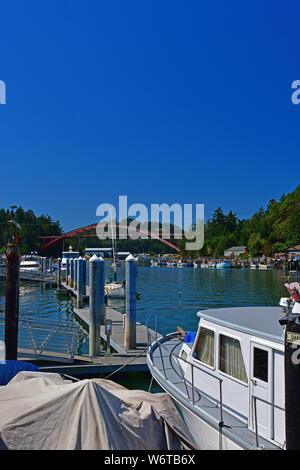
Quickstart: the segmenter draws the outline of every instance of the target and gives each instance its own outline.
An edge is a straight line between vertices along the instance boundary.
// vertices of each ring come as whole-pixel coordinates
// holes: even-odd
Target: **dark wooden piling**
[[[13,243],[9,243],[7,246],[6,255],[7,259],[6,274],[5,310],[5,334],[6,360],[17,360],[18,338],[19,301],[19,271],[20,257],[17,244]]]

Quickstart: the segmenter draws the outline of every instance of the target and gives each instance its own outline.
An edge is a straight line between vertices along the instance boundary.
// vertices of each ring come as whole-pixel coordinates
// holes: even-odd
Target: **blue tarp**
[[[196,335],[196,333],[191,331],[186,334],[184,342],[187,343],[193,343],[195,339]]]
[[[9,360],[5,361],[0,361],[0,386],[7,385],[9,382],[18,372],[23,371],[39,371],[39,368],[33,364],[19,361],[12,361]]]

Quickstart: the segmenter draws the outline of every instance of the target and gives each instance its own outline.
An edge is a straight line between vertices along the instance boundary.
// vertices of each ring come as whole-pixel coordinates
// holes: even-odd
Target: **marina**
[[[297,67],[300,2],[196,2],[138,2],[64,1],[2,2],[0,37],[1,45],[0,110],[1,198],[0,217],[0,450],[101,450],[97,455],[100,465],[116,464],[133,468],[144,465],[203,465],[203,451],[243,450],[230,465],[239,464],[238,457],[276,455],[287,458],[290,450],[300,450],[300,187],[298,174],[300,107],[300,73]]]

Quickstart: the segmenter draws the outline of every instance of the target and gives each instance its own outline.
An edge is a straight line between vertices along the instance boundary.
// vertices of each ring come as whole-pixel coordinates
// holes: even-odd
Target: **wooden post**
[[[130,254],[126,259],[126,310],[125,333],[125,347],[128,349],[136,349],[136,268],[135,261],[134,257]]]
[[[18,329],[19,307],[19,268],[20,258],[18,248],[15,243],[7,243],[6,256],[7,260],[6,269],[6,283],[5,306],[5,340],[6,354],[5,356],[6,360],[17,360],[18,338]]]

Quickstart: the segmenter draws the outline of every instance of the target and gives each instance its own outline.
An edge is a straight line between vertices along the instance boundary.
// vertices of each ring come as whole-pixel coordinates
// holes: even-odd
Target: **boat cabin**
[[[181,364],[186,380],[194,383],[195,389],[213,401],[222,402],[223,410],[246,424],[248,428],[276,446],[284,447],[285,441],[285,428],[284,349],[284,327],[279,324],[279,319],[283,317],[281,307],[241,307],[215,309],[197,312],[200,319],[197,334],[193,343],[183,343],[179,356],[184,359]]]

